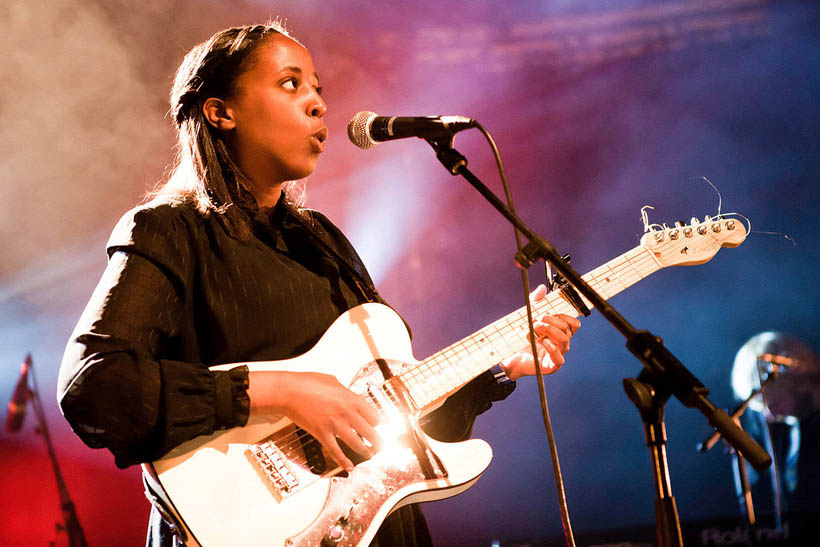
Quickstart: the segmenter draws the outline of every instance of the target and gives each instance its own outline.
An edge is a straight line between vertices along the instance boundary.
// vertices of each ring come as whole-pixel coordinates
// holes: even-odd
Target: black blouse
[[[209,365],[283,359],[308,351],[341,313],[366,301],[382,301],[356,252],[341,232],[323,214],[311,212],[311,221],[304,221],[282,199],[273,210],[265,214],[252,207],[245,210],[252,220],[255,238],[243,243],[228,235],[216,215],[201,215],[191,203],[154,202],[131,210],[119,221],[108,242],[109,263],[69,341],[60,370],[58,394],[61,409],[77,435],[92,448],[109,448],[118,467],[156,460],[177,445],[196,436],[246,424],[249,415],[248,368],[239,366],[229,371],[210,371]],[[489,372],[472,381],[430,416],[427,432],[442,440],[459,440],[469,436],[475,416],[509,393],[509,387],[497,385]],[[406,538],[400,542],[385,539],[381,544],[416,544],[406,533],[423,525],[421,513],[414,508],[411,522],[388,535]]]

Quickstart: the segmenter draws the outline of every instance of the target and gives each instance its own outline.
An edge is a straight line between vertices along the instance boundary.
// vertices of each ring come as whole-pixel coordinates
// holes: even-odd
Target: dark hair
[[[169,179],[150,196],[182,201],[191,200],[202,214],[218,214],[228,234],[242,241],[250,240],[252,234],[248,217],[234,204],[244,201],[242,197],[248,193],[242,185],[243,178],[220,133],[207,122],[202,110],[203,102],[210,97],[227,98],[236,93],[236,79],[248,69],[254,53],[267,36],[278,34],[293,38],[279,20],[257,25],[228,28],[217,33],[188,52],[177,71],[170,98],[171,112],[177,132],[177,154]],[[292,183],[286,183],[286,193],[293,193]]]

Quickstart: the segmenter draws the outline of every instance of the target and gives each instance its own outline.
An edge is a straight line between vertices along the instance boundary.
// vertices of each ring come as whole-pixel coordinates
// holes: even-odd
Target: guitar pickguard
[[[348,475],[332,477],[326,505],[307,529],[286,541],[288,545],[326,545],[357,546],[375,521],[377,513],[382,510],[389,498],[407,486],[427,480],[444,478],[447,474],[438,457],[426,443],[418,425],[417,410],[411,407],[412,402],[398,394],[399,385],[389,385],[380,366],[386,366],[394,376],[407,369],[407,364],[394,360],[379,360],[368,364],[359,371],[350,387],[353,392],[367,393],[382,415],[382,421],[378,427],[384,443],[373,457],[356,465]]]
[[[357,545],[375,519],[376,514],[384,505],[388,498],[404,486],[425,480],[424,474],[412,450],[408,446],[397,449],[384,449],[368,460],[357,465],[347,477],[334,477],[331,481],[331,485],[326,505],[308,529],[286,541],[288,545],[328,545],[351,546]]]
[[[325,505],[320,513],[307,529],[288,540],[288,544],[303,545],[356,545],[367,531],[375,516],[390,496],[404,486],[421,481],[446,477],[447,473],[437,455],[431,450],[418,426],[417,413],[408,397],[403,396],[402,385],[384,379],[385,373],[397,375],[408,368],[405,363],[394,360],[381,360],[366,364],[355,376],[350,387],[353,392],[367,395],[383,417],[378,427],[384,443],[374,457],[359,462],[351,473],[333,476]],[[316,467],[315,461],[332,461],[316,440],[301,429],[292,425],[247,448],[247,452],[271,490],[281,500],[291,496],[321,478],[327,466]],[[313,476],[297,472],[301,469],[313,471]],[[329,470],[329,476],[339,472],[339,468]],[[298,459],[293,453],[300,452]]]

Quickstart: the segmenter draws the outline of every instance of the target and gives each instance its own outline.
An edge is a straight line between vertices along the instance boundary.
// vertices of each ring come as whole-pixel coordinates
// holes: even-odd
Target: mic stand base
[[[664,419],[664,406],[671,393],[656,390],[649,375],[643,372],[636,378],[624,379],[623,384],[625,392],[638,409],[644,424],[646,443],[650,451],[651,463],[656,492],[655,503],[656,535],[658,547],[682,547],[683,543],[679,517],[675,500],[672,494],[666,454],[666,433]]]

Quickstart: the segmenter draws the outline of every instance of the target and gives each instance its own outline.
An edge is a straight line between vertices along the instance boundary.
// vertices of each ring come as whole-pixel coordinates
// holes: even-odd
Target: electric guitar
[[[341,315],[311,350],[297,357],[275,362],[249,363],[249,370],[310,371],[333,375],[352,391],[365,394],[382,416],[378,429],[384,443],[372,458],[358,462],[349,474],[340,469],[314,438],[282,416],[252,417],[246,426],[220,431],[185,442],[159,460],[142,466],[149,495],[187,545],[220,546],[367,546],[388,514],[404,504],[450,497],[472,486],[489,464],[493,453],[486,442],[476,439],[444,444],[426,436],[418,427],[418,418],[438,407],[449,395],[502,360],[526,347],[527,321],[523,307],[420,362],[415,359],[403,320],[390,307],[368,302]],[[642,238],[639,246],[582,276],[606,300],[666,266],[702,264],[712,258],[721,247],[737,247],[746,237],[746,227],[736,219],[706,217],[706,221],[649,231]],[[573,306],[556,290],[534,305],[534,314],[578,314]],[[213,370],[226,370],[236,365],[218,365]]]

